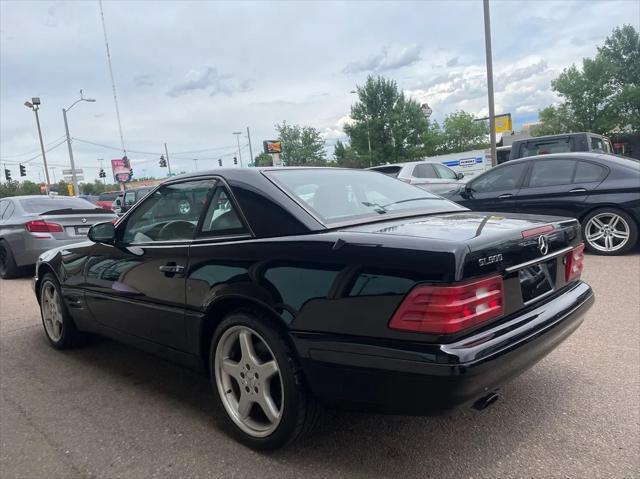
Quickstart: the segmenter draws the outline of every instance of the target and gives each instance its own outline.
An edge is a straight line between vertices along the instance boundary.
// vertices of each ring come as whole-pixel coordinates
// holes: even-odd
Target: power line
[[[30,155],[37,152],[39,152],[42,150],[39,148],[30,151],[18,154],[6,155],[2,157],[2,161],[3,160],[7,158],[14,158],[22,156]],[[58,138],[52,141],[48,142],[45,146],[48,146],[53,144],[61,140],[61,139],[65,138],[65,135],[63,135]]]
[[[99,4],[101,18],[104,36],[107,57],[109,70],[111,81],[115,107],[121,143],[122,149],[125,157],[127,153],[125,147],[122,128],[119,109],[115,82],[113,72],[110,52],[104,15],[103,9],[102,0],[98,0]]]
[[[7,161],[3,159],[2,160],[4,163],[17,165],[18,164],[26,164],[39,158],[43,155],[40,153],[26,160],[20,161]],[[66,143],[66,138],[65,138],[57,144],[45,150],[45,154],[60,146]]]

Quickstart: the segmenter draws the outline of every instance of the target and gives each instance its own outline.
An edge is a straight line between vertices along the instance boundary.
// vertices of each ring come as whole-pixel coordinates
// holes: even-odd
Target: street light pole
[[[238,155],[240,163],[240,167],[242,168],[243,167],[241,151],[240,146],[240,135],[243,133],[241,132],[233,132],[234,135],[236,135],[237,141],[238,151]]]
[[[167,146],[167,145],[166,141],[164,144],[166,161],[167,161],[168,172],[168,176],[171,177],[171,170],[169,158]]]
[[[72,174],[72,181],[74,193],[76,197],[79,193],[79,189],[77,179],[77,175],[74,160],[71,142],[71,138],[69,132],[67,116],[67,113],[73,106],[82,101],[95,102],[95,99],[85,99],[83,96],[83,92],[84,91],[80,90],[80,99],[76,100],[73,104],[66,109],[62,108],[64,122],[69,155]]]
[[[486,55],[487,84],[488,90],[489,116],[490,128],[491,158],[492,166],[496,166],[497,162],[496,140],[495,123],[494,93],[493,82],[492,55],[491,35],[490,16],[489,0],[483,0],[484,18],[485,45]]]
[[[39,139],[43,159],[44,169],[46,181],[46,188],[48,194],[49,188],[50,182],[49,173],[46,160],[46,154],[44,146],[39,118],[38,112],[41,102],[39,97],[33,97],[31,102],[27,101],[23,104],[28,108],[33,110],[35,114]]]
[[[253,163],[255,160],[253,156],[251,140],[249,127],[247,125],[246,131],[247,129],[247,136],[249,145],[250,159],[250,163]]]

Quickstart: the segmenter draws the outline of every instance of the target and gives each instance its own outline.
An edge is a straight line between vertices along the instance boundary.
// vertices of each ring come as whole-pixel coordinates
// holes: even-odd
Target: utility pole
[[[165,141],[164,146],[165,150],[165,154],[168,170],[168,176],[171,177],[171,170],[169,156],[167,147],[167,143]]]
[[[255,159],[252,152],[252,147],[250,133],[250,131],[248,125],[246,129],[247,131],[247,135],[249,146],[250,157],[250,161],[252,164],[255,160]]]
[[[66,136],[71,167],[72,175],[72,182],[74,194],[77,196],[79,192],[78,186],[75,166],[72,148],[71,144],[71,140],[68,127],[67,114],[67,110],[63,108],[62,110],[63,114]]]
[[[492,166],[496,166],[497,162],[496,142],[495,119],[494,96],[493,80],[492,57],[491,32],[490,19],[490,13],[489,0],[483,0],[484,14],[484,25],[485,39],[486,61],[487,79],[489,112],[490,133],[491,151],[491,160]]]
[[[236,135],[237,141],[238,151],[238,155],[240,163],[240,167],[242,168],[243,167],[241,151],[240,146],[240,135],[243,133],[241,132],[233,132],[234,135]]]
[[[193,159],[195,167],[195,170],[197,173],[198,169],[197,165],[198,159]]]

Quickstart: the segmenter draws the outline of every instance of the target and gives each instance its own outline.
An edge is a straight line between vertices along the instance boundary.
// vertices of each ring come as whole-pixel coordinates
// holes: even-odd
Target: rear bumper
[[[37,238],[25,233],[21,247],[13,249],[13,252],[18,266],[23,266],[32,265],[36,263],[39,256],[43,253],[48,250],[81,242],[86,241],[86,237],[80,237],[73,239],[66,239],[62,240],[51,238],[52,239]]]
[[[428,345],[395,341],[380,343],[348,337],[310,333],[292,333],[292,338],[301,358],[301,364],[310,388],[322,400],[328,403],[365,410],[399,414],[412,414],[421,415],[436,414],[473,401],[495,390],[536,363],[563,341],[581,324],[584,315],[594,302],[593,292],[586,283],[578,282],[545,303],[525,312],[463,339],[450,344]]]

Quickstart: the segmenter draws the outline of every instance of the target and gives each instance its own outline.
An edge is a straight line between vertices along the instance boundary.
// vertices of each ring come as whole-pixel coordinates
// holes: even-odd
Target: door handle
[[[504,199],[513,197],[513,194],[503,194],[498,196],[499,199]]]
[[[582,192],[586,192],[588,191],[584,188],[577,188],[570,190],[569,193],[577,193]]]
[[[159,267],[159,270],[168,276],[176,274],[182,274],[185,270],[184,266],[178,265],[174,263],[168,263]]]

